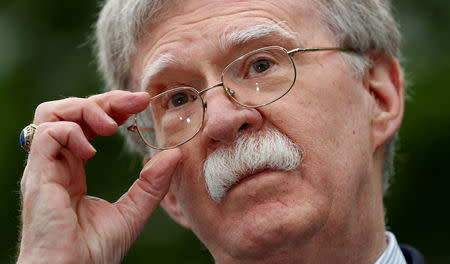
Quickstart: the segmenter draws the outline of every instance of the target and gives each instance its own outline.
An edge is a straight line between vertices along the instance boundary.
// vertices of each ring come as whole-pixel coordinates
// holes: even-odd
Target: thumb
[[[145,166],[141,172],[139,179],[137,179],[128,191],[115,204],[118,209],[121,213],[125,221],[128,228],[130,228],[131,241],[135,240],[141,232],[148,220],[159,205],[160,202],[164,197],[168,190],[172,175],[176,167],[182,156],[180,149],[172,149],[163,151],[154,156]]]

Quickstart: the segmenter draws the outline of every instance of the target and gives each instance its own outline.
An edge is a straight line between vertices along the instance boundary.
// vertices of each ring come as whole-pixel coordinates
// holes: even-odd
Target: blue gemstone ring
[[[31,145],[35,131],[37,127],[35,124],[30,124],[21,131],[20,138],[20,144],[23,149],[28,152],[30,151]]]

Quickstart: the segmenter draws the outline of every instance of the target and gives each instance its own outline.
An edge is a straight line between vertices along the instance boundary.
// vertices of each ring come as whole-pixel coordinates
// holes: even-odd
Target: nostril
[[[241,131],[246,129],[251,126],[250,125],[249,123],[245,123],[242,125],[241,126],[239,129],[239,131]]]

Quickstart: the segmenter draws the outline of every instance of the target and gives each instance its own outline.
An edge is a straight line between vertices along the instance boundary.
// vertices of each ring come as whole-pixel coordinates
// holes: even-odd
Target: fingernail
[[[180,160],[182,155],[182,153],[179,149],[175,148],[175,149],[164,150],[164,151],[157,154],[155,156],[148,160],[149,161],[145,164],[144,168],[148,168],[152,167],[155,163],[157,163],[161,160],[169,159],[173,159],[177,161],[177,164]]]
[[[111,117],[105,113],[105,117],[107,120],[105,121],[107,121],[109,125],[113,126],[117,126],[117,122]]]
[[[93,147],[91,143],[88,143],[88,147],[87,152],[84,153],[85,156],[82,158],[89,159],[95,156],[97,152],[97,150]]]
[[[146,92],[136,92],[136,95],[140,97],[150,97],[150,95]]]
[[[93,153],[97,153],[97,151],[91,143],[90,145],[90,149]]]

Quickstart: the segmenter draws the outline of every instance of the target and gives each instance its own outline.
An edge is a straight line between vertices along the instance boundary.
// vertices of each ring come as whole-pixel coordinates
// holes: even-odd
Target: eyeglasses
[[[276,101],[288,93],[293,86],[297,77],[296,67],[292,58],[293,54],[318,51],[338,51],[345,52],[354,50],[350,48],[342,47],[308,48],[304,49],[299,48],[289,51],[279,46],[271,46],[252,51],[234,60],[223,70],[220,83],[208,87],[200,91],[192,87],[180,87],[163,92],[151,98],[149,106],[143,111],[135,115],[135,124],[127,128],[131,131],[137,131],[145,144],[151,148],[163,150],[177,147],[187,142],[197,135],[203,125],[206,105],[202,97],[207,91],[221,86],[227,95],[235,102],[243,107],[252,108],[263,107]]]

